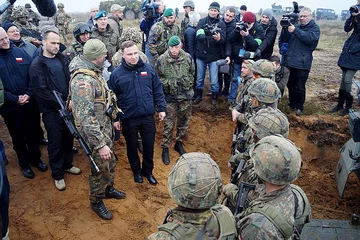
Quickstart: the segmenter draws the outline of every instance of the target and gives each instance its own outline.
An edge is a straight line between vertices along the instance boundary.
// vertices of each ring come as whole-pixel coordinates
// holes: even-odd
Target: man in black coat
[[[261,15],[261,19],[259,21],[259,25],[260,23],[263,28],[264,32],[264,37],[265,37],[263,41],[259,47],[255,52],[255,56],[259,58],[265,59],[269,59],[272,55],[275,42],[278,30],[277,29],[277,22],[275,18],[273,16],[273,11],[270,9],[266,9],[262,11]]]
[[[288,50],[284,56],[284,65],[289,68],[290,72],[289,79],[287,85],[289,92],[289,107],[294,110],[296,110],[296,114],[298,115],[302,114],[306,95],[306,90],[305,86],[310,70],[313,58],[312,53],[316,48],[320,37],[320,29],[319,27],[312,18],[312,12],[309,8],[305,7],[301,9],[299,16],[299,24],[293,25],[292,24],[286,29],[290,34]]]

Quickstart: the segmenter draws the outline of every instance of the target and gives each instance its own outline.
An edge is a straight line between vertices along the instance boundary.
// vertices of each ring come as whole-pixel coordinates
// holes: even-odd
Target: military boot
[[[183,147],[183,146],[182,142],[178,141],[177,141],[174,147],[174,151],[175,150],[181,155],[185,154],[186,152]]]
[[[105,190],[105,197],[107,198],[124,199],[126,198],[126,193],[120,191],[116,189],[112,186],[107,186]]]
[[[345,101],[346,95],[346,91],[344,90],[339,89],[338,96],[338,103],[335,107],[330,110],[330,113],[333,113],[338,111],[343,110],[343,106]]]
[[[169,165],[170,163],[169,153],[169,149],[167,148],[163,148],[162,155],[162,160],[165,165]]]
[[[112,214],[107,208],[102,200],[98,200],[97,202],[92,202],[90,203],[91,207],[92,210],[101,218],[105,220],[111,220],[113,216],[112,215]]]
[[[202,98],[203,90],[199,89],[196,90],[196,95],[195,99],[193,103],[196,105],[200,103],[202,100]]]
[[[338,115],[343,116],[344,116],[348,114],[349,114],[349,110],[352,108],[353,98],[353,97],[350,92],[346,92],[345,110],[344,108],[343,111]]]

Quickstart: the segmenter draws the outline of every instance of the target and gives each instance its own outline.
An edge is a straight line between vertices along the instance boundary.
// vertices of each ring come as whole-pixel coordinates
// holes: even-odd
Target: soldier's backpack
[[[238,238],[236,229],[235,224],[235,220],[233,216],[229,210],[225,206],[217,205],[211,208],[212,214],[205,225],[204,225],[200,231],[196,227],[189,223],[181,224],[173,222],[169,222],[158,227],[158,231],[164,231],[170,234],[174,239],[179,240],[181,239],[186,240],[192,239],[197,240],[212,239],[205,235],[206,225],[215,217],[220,227],[220,235],[218,239],[225,240],[232,240]]]

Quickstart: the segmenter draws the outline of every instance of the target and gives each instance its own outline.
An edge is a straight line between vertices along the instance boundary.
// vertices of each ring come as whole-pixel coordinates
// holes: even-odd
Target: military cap
[[[110,9],[110,12],[121,11],[123,11],[125,8],[125,6],[121,6],[118,4],[113,4]]]
[[[174,13],[173,9],[169,8],[167,8],[164,12],[163,16],[166,17],[173,16],[174,14]]]
[[[105,11],[101,11],[99,12],[95,15],[94,20],[96,20],[103,17],[107,17],[107,12]]]
[[[181,42],[180,38],[179,37],[175,35],[175,36],[170,37],[169,42],[168,40],[168,45],[171,46],[176,46],[180,44]]]
[[[25,6],[25,8],[31,8],[31,5],[28,3],[26,3]]]

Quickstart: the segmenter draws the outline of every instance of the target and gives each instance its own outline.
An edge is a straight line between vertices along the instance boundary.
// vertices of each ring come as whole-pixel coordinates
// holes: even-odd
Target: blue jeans
[[[214,93],[218,93],[219,89],[218,78],[218,66],[216,65],[216,61],[208,63],[205,62],[199,59],[196,59],[197,68],[197,72],[196,89],[203,90],[204,88],[204,82],[206,70],[206,67],[209,66],[210,80],[211,88],[211,92]]]
[[[147,57],[149,61],[149,63],[151,63],[152,57],[151,52],[150,54],[148,46],[146,43],[145,50],[145,54]]]
[[[233,72],[231,81],[231,85],[230,92],[228,98],[228,100],[232,102],[233,101],[235,100],[237,94],[238,86],[239,85],[238,82],[237,77],[240,76],[241,76],[241,64],[233,63]]]
[[[8,160],[7,159],[5,152],[5,148],[3,143],[1,139],[0,140],[0,154],[2,158],[2,160],[4,163]]]

